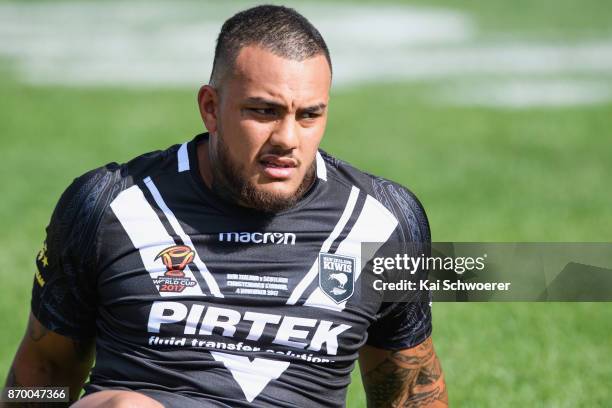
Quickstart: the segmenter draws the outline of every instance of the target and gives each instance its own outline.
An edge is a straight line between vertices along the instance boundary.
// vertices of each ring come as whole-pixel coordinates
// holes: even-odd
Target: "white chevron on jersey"
[[[317,150],[316,157],[316,171],[318,178],[323,179],[321,180],[327,181],[327,171],[325,162],[321,154]]]
[[[381,203],[369,195],[367,195],[363,208],[357,220],[349,233],[346,237],[340,244],[335,254],[354,257],[356,262],[354,278],[356,285],[361,273],[361,261],[368,262],[383,243],[387,241],[399,223],[391,212]],[[345,308],[346,301],[337,304],[327,296],[323,292],[318,286],[310,295],[307,299],[304,305],[342,311]],[[372,252],[368,254],[361,254],[361,244],[365,242],[377,243],[379,245],[372,245]],[[318,273],[318,262],[316,266]]]
[[[194,252],[194,257],[193,262],[198,268],[201,274],[208,286],[210,291],[214,296],[223,298],[224,296],[220,291],[217,283],[205,264],[199,256],[196,248],[193,244],[189,235],[185,233],[183,229],[173,213],[166,204],[159,191],[150,177],[146,177],[144,180],[147,187],[151,193],[160,209],[163,211],[170,224],[176,233],[186,245],[192,248]]]
[[[324,242],[319,252],[327,252],[332,244],[341,233],[353,212],[360,191],[357,187],[352,186],[350,194],[342,214],[331,233]],[[313,280],[315,280],[318,275],[318,253],[312,265],[307,273],[294,289],[286,303],[291,305],[296,303]]]
[[[155,261],[156,256],[167,247],[175,245],[175,241],[168,233],[153,209],[138,186],[134,185],[119,194],[110,205],[114,213],[129,237],[134,247],[138,249],[144,266],[153,280],[162,277],[167,270],[160,257]],[[196,282],[195,286],[187,287],[181,292],[159,292],[162,297],[193,295],[204,295],[193,274],[187,265],[183,271],[187,277]]]
[[[188,153],[188,142],[186,142],[182,144],[178,150],[177,154],[178,168],[178,172],[181,172],[186,171],[190,169]]]
[[[282,373],[289,367],[290,363],[286,361],[282,361],[260,358],[255,358],[251,361],[248,357],[219,352],[211,351],[210,353],[216,361],[222,362],[229,371],[242,390],[248,402],[252,402],[263,390],[268,384],[272,380],[279,378]]]

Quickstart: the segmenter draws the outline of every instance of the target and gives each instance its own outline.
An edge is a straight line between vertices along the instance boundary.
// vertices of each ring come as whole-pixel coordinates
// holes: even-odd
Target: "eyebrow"
[[[325,110],[325,108],[328,106],[324,103],[319,103],[319,104],[299,109],[300,111],[305,112],[312,113]]]
[[[286,109],[286,106],[282,103],[272,100],[261,97],[249,97],[245,99],[245,103],[262,104],[271,107]],[[306,107],[304,108],[300,108],[299,111],[306,112],[314,112],[323,110],[328,106],[324,103],[320,103],[315,105]]]

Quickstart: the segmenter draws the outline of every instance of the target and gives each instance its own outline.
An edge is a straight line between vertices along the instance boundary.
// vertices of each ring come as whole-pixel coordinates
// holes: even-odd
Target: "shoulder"
[[[128,184],[135,184],[147,177],[156,177],[166,174],[176,175],[179,171],[179,160],[188,160],[187,143],[175,144],[164,150],[159,150],[145,153],[136,157],[121,165],[121,173],[123,178],[125,178]],[[185,156],[180,159],[179,156]]]
[[[60,201],[63,211],[68,215],[75,215],[79,208],[86,212],[100,202],[108,204],[108,199],[116,195],[122,190],[140,182],[147,177],[157,176],[164,173],[177,173],[177,152],[182,145],[173,145],[167,149],[149,152],[138,156],[124,163],[120,164],[113,162],[89,171],[74,179],[62,195]]]
[[[396,182],[360,170],[348,163],[320,150],[320,154],[326,166],[328,179],[347,185],[356,186],[377,201],[395,217],[399,225],[397,232],[401,241],[405,242],[429,242],[431,238],[429,224],[425,209],[415,194],[408,188]]]
[[[121,166],[115,163],[110,163],[104,166],[91,170],[74,179],[62,194],[53,212],[47,231],[47,245],[52,246],[77,249],[84,252],[88,250],[102,215],[114,191],[120,189],[121,173]]]
[[[403,242],[429,242],[431,238],[429,223],[424,207],[414,193],[407,188],[397,183],[381,177],[371,176],[371,179],[373,196],[395,215],[401,227],[399,232]]]
[[[92,239],[107,208],[115,197],[123,190],[139,182],[147,176],[155,176],[168,171],[172,168],[176,174],[177,159],[176,153],[181,145],[175,145],[163,151],[156,151],[143,154],[123,164],[110,163],[87,172],[74,179],[61,195],[53,213],[50,226],[56,236],[61,236],[63,240],[73,237],[80,242],[84,236]],[[84,241],[81,245],[85,245]]]

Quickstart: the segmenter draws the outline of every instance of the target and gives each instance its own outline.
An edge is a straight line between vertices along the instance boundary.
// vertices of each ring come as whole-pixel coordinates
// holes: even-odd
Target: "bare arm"
[[[29,321],[26,332],[17,351],[6,381],[6,387],[47,386],[70,386],[70,402],[77,400],[84,383],[88,375],[94,359],[94,340],[78,341],[58,334],[48,330],[30,313]],[[30,406],[27,402],[22,405],[11,404],[10,407],[25,407]]]
[[[396,351],[384,350],[365,345],[360,352],[360,364],[362,378],[366,394],[368,407],[372,408],[401,407],[424,407],[435,408],[448,406],[448,398],[442,368],[434,349],[431,336],[422,343],[412,348]]]

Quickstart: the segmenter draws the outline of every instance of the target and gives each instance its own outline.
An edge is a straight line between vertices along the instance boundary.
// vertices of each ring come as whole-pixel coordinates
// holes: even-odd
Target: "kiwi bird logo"
[[[165,276],[180,277],[184,277],[185,275],[183,271],[188,264],[193,260],[195,253],[189,246],[181,245],[175,245],[162,250],[155,258],[157,261],[160,257],[167,269]]]
[[[322,292],[334,302],[338,304],[347,300],[354,294],[354,285],[356,265],[356,261],[354,257],[345,255],[325,253],[319,253],[319,287]]]
[[[348,278],[345,274],[341,273],[331,273],[328,278],[330,280],[336,280],[341,288],[344,288],[345,284],[348,282]]]

